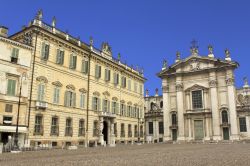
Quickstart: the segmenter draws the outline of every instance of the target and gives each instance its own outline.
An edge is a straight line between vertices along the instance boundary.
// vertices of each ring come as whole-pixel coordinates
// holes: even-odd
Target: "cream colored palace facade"
[[[32,47],[22,43],[9,39],[7,36],[8,29],[5,27],[0,27],[0,142],[7,144],[10,146],[13,142],[14,134],[16,131],[17,117],[19,97],[20,96],[19,120],[18,137],[18,141],[21,146],[23,146],[25,142],[26,136],[28,132],[27,124],[28,120],[28,100],[29,94],[28,94],[30,70],[31,63],[33,51]],[[19,87],[22,86],[22,89]]]
[[[84,43],[78,38],[71,37],[67,32],[62,32],[56,28],[56,21],[54,17],[51,26],[42,21],[42,14],[40,11],[37,16],[29,25],[10,37],[13,40],[23,42],[27,39],[31,41],[35,53],[31,66],[30,90],[31,96],[30,104],[28,110],[28,119],[27,126],[29,131],[27,135],[30,145],[47,144],[51,144],[52,146],[87,145],[97,144],[114,146],[117,142],[126,143],[132,143],[143,138],[143,132],[144,128],[142,123],[144,116],[144,85],[145,79],[142,72],[134,69],[123,63],[118,59],[113,59],[111,48],[107,43],[103,43],[101,50],[94,48],[92,38],[89,44]]]
[[[239,66],[237,62],[232,61],[228,50],[224,51],[226,55],[225,59],[218,59],[214,57],[212,46],[209,46],[209,54],[206,56],[200,56],[196,46],[191,46],[191,55],[184,59],[181,59],[179,53],[177,53],[176,63],[168,67],[166,61],[162,70],[158,75],[162,80],[163,96],[163,102],[164,136],[164,141],[202,141],[241,140],[250,139],[249,135],[250,131],[250,123],[249,114],[250,112],[249,87],[246,80],[242,89],[236,91],[234,83],[234,70]]]

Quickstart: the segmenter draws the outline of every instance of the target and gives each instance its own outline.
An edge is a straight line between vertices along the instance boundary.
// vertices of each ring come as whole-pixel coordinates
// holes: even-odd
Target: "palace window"
[[[37,135],[42,135],[43,133],[43,124],[42,119],[43,121],[43,116],[41,115],[37,115],[36,114],[35,119],[34,134]]]
[[[76,93],[72,91],[66,91],[65,94],[64,99],[65,99],[64,103],[66,107],[75,107],[76,105]]]
[[[115,101],[113,101],[112,104],[112,113],[115,114],[119,114],[118,109],[119,111],[119,104]]]
[[[192,91],[192,103],[193,109],[202,109],[203,107],[202,94],[202,90],[195,90],[197,91]]]
[[[72,136],[73,135],[72,124],[72,119],[71,118],[67,118],[66,121],[65,134],[65,136]]]
[[[126,77],[122,76],[121,81],[121,86],[124,88],[126,88]]]
[[[44,101],[45,99],[45,85],[42,83],[41,82],[38,86],[38,92],[37,96],[38,94],[37,99],[39,101]]]
[[[87,74],[89,71],[89,61],[85,60],[82,60],[82,73]]]
[[[97,97],[93,97],[92,100],[92,109],[95,111],[99,111],[100,107],[100,99]]]
[[[69,68],[72,69],[76,69],[77,60],[77,56],[76,55],[72,53],[70,56],[70,61]]]
[[[159,122],[159,134],[164,134],[164,129],[163,122]]]
[[[247,132],[246,122],[246,118],[244,117],[240,117],[239,120],[240,128],[240,132]]]
[[[126,108],[125,104],[122,103],[121,106],[121,114],[120,112],[121,116],[125,116],[126,114]]]
[[[110,102],[108,100],[104,99],[103,100],[103,110],[101,111],[108,112],[109,112],[110,108]]]
[[[80,108],[84,108],[85,102],[85,95],[86,94],[82,93],[80,95]]]
[[[120,137],[125,137],[125,127],[123,123],[121,125],[121,133]]]
[[[55,116],[53,118],[52,116],[51,125],[51,135],[58,136],[59,134],[59,125],[58,118],[59,117]]]
[[[64,51],[59,49],[57,49],[56,63],[62,65],[63,65],[64,61]]]
[[[131,90],[131,80],[128,80],[128,90]]]
[[[134,137],[138,137],[138,128],[136,124],[134,127]]]
[[[14,48],[12,49],[11,60],[12,63],[17,63],[19,54],[19,49],[17,48]]]
[[[15,96],[16,94],[16,86],[17,80],[12,78],[9,78],[8,80],[7,91],[7,95],[11,96]]]
[[[84,136],[85,134],[84,121],[84,119],[80,119],[79,122],[79,131],[78,135],[80,136]]]
[[[46,60],[48,60],[49,56],[49,52],[50,46],[49,44],[43,42],[42,45],[41,55],[41,59]]]
[[[222,123],[228,123],[228,117],[227,110],[226,112],[225,110],[221,112],[222,116]]]
[[[99,79],[100,77],[101,79],[101,66],[100,65],[96,65],[95,68],[95,78]]]
[[[177,118],[175,113],[174,112],[171,116],[173,117],[171,117],[172,121],[172,125],[174,126],[177,125]]]
[[[153,134],[153,122],[148,122],[149,130],[149,134]]]
[[[98,122],[99,121],[94,121],[93,128],[93,136],[95,137],[99,135]]]
[[[12,104],[6,104],[5,107],[5,112],[12,112],[13,106]]]
[[[160,108],[163,108],[163,101],[161,101],[160,104]]]
[[[128,106],[127,115],[129,117],[131,117],[131,106],[130,105]]]
[[[60,88],[56,86],[55,85],[54,90],[53,103],[58,104],[59,104],[59,101],[60,97],[59,99],[60,93]]]
[[[140,94],[143,94],[143,87],[140,83]]]
[[[119,84],[119,74],[117,73],[112,74],[115,76],[113,76],[114,82],[114,84],[117,85]]]
[[[128,137],[132,137],[132,131],[131,124],[128,124]]]
[[[134,83],[134,92],[138,93],[136,92],[138,92],[137,86],[137,83],[135,81]]]
[[[105,81],[110,81],[110,75],[111,71],[109,69],[105,69]]]

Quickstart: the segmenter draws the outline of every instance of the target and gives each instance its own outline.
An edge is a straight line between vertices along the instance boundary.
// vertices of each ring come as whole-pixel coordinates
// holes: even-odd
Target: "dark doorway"
[[[177,140],[177,129],[172,129],[172,140],[175,141]]]
[[[223,139],[225,140],[229,140],[229,129],[230,128],[226,127],[224,128],[223,129]]]
[[[7,144],[8,142],[8,137],[11,136],[12,136],[12,134],[7,132],[3,132],[2,134],[1,132],[1,138],[0,142],[4,143],[2,144]]]
[[[103,124],[103,129],[102,133],[104,138],[104,140],[106,143],[107,145],[108,143],[108,125],[106,121],[104,121]]]

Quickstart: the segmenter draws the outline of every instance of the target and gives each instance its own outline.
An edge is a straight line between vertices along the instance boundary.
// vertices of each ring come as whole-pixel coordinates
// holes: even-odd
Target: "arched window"
[[[172,115],[172,125],[177,125],[177,118],[175,113],[173,114]]]
[[[160,108],[163,108],[163,101],[161,101],[160,104]]]
[[[228,123],[228,116],[227,111],[223,110],[225,111],[222,111],[221,115],[222,113],[222,123]]]

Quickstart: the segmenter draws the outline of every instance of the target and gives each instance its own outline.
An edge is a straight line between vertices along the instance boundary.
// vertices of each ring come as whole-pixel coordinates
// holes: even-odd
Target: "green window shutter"
[[[87,74],[89,71],[89,61],[85,61],[85,73]]]
[[[65,91],[64,100],[64,106],[69,106],[66,104],[68,104],[67,100],[68,102],[68,91]]]
[[[113,73],[113,79],[115,85],[116,83],[116,73]]]
[[[85,104],[85,96],[86,95],[82,94],[82,108],[84,108]]]
[[[99,66],[99,78],[101,78],[101,66]]]
[[[70,61],[69,68],[72,69],[73,67],[73,55],[71,53],[70,57]]]
[[[12,80],[10,79],[8,80],[7,93],[8,95],[15,96],[16,90],[16,80]]]
[[[61,63],[59,64],[64,64],[64,51],[61,51]]]
[[[60,50],[58,48],[57,50],[56,63],[59,64],[60,64],[60,62],[61,56],[60,58],[61,54],[60,56]]]
[[[57,88],[55,86],[54,90],[53,101],[53,103],[57,103]]]
[[[119,84],[119,74],[117,74],[117,84]]]
[[[57,103],[59,103],[59,99],[60,95],[59,97],[60,93],[60,89],[58,87],[57,89],[57,94],[56,99],[57,97]]]
[[[45,59],[45,43],[42,43],[41,57],[43,59]]]
[[[105,81],[108,81],[108,69],[105,69]]]
[[[76,69],[77,63],[77,56],[73,56],[73,68]]]
[[[95,65],[95,77],[98,78],[98,65]]]
[[[13,48],[12,51],[11,57],[15,57],[15,48]]]
[[[86,73],[86,69],[85,65],[86,65],[84,60],[82,60],[82,68],[81,69],[82,73]]]
[[[45,46],[45,59],[48,60],[49,56],[49,49],[50,47],[47,43]]]
[[[108,102],[107,105],[108,103],[107,109],[108,107],[108,112],[112,112],[110,110],[110,101],[108,101]]]
[[[44,95],[45,91],[44,93],[45,88],[44,90],[45,86],[41,84],[41,101],[44,101]]]
[[[95,97],[92,97],[92,110],[95,110]]]
[[[119,103],[117,101],[116,106],[116,114],[119,114]]]
[[[105,100],[103,98],[102,103],[102,110],[100,111],[104,111],[105,105]]]
[[[98,108],[97,106],[98,109],[96,110],[100,111],[101,107],[100,109],[101,105],[100,107],[101,102],[100,104],[100,99],[98,97],[97,102],[97,104]]]
[[[72,106],[75,107],[76,105],[76,93],[73,93],[72,96]]]

